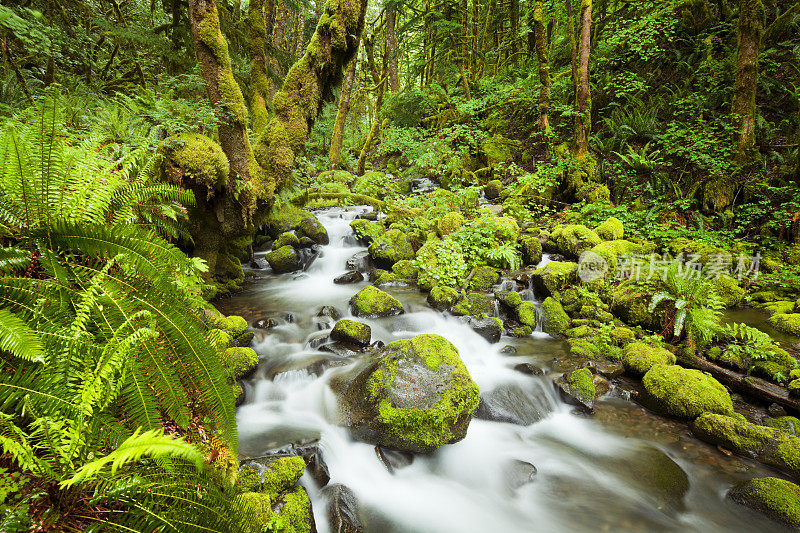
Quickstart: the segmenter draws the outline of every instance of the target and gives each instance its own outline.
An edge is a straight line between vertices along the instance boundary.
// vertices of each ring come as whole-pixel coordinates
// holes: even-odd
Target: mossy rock
[[[520,248],[521,248],[523,264],[535,266],[542,260],[542,247],[541,242],[538,236],[523,236],[520,240]]]
[[[594,229],[595,233],[601,238],[607,241],[611,241],[623,239],[624,235],[624,227],[621,221],[615,217],[611,217]]]
[[[276,522],[277,516],[272,509],[272,500],[269,494],[253,491],[248,491],[240,494],[236,496],[237,503],[243,510],[250,519],[247,524],[242,524],[244,533],[261,533],[268,527]]]
[[[532,276],[535,291],[539,294],[545,296],[549,296],[560,291],[565,287],[576,282],[578,265],[573,262],[566,262],[550,261],[544,266],[535,270]]]
[[[542,327],[543,331],[551,335],[563,335],[569,327],[570,323],[570,319],[560,303],[552,297],[547,297],[542,304]]]
[[[609,334],[613,343],[618,346],[623,347],[636,340],[636,333],[632,329],[622,326],[613,328]]]
[[[764,425],[777,429],[791,436],[800,436],[800,419],[792,416],[782,416],[777,418],[768,418],[764,420]]]
[[[563,374],[555,383],[559,391],[561,396],[566,402],[576,406],[588,412],[592,412],[593,410],[596,389],[593,375],[588,368],[584,368]]]
[[[226,184],[230,169],[228,160],[220,145],[204,135],[193,133],[180,133],[167,138],[161,151],[165,155],[163,170],[166,180],[177,185],[204,185],[210,190],[220,189]]]
[[[429,291],[435,286],[447,286],[459,289],[465,285],[468,271],[468,267],[460,245],[451,239],[441,240],[429,238],[422,247],[418,250],[414,264],[420,270],[417,280],[420,290]]]
[[[286,232],[279,235],[277,239],[273,243],[272,250],[276,250],[285,246],[291,246],[295,248],[299,247],[300,243],[300,239],[293,233],[289,232]]]
[[[386,292],[372,286],[365,287],[350,299],[350,304],[353,314],[358,317],[383,317],[397,315],[403,313],[403,307],[401,302]]]
[[[733,260],[732,255],[726,250],[694,240],[686,238],[678,238],[669,242],[667,246],[672,255],[675,256],[682,254],[687,257],[692,257],[696,259],[698,263],[705,265],[712,260],[715,265],[725,268],[729,271]]]
[[[500,134],[495,134],[483,140],[481,144],[481,149],[489,167],[494,167],[505,162],[521,145],[520,141],[510,139]]]
[[[415,258],[414,250],[403,232],[393,229],[386,231],[384,234],[374,239],[368,248],[370,256],[379,267],[389,269],[397,262],[403,260],[411,260]]]
[[[519,293],[515,291],[499,291],[495,293],[495,296],[499,302],[509,310],[513,310],[522,303],[522,299]]]
[[[229,371],[231,375],[234,379],[242,379],[252,374],[258,366],[258,355],[252,348],[244,347],[232,347],[225,350],[225,366]]]
[[[471,314],[477,315],[490,314],[494,312],[494,297],[488,294],[475,292],[468,293],[466,298],[472,312]]]
[[[500,278],[500,275],[496,269],[492,267],[483,265],[475,267],[468,277],[469,279],[469,288],[475,291],[487,291],[496,284],[497,284]]]
[[[796,478],[800,477],[800,438],[775,428],[756,425],[749,422],[740,415],[728,416],[711,413],[705,413],[697,418],[692,425],[692,433],[702,440],[721,447],[743,456],[752,457],[760,462],[779,469],[791,475]]]
[[[418,278],[419,270],[412,260],[401,260],[392,265],[392,272],[404,280],[410,281],[414,281]]]
[[[533,330],[535,330],[538,322],[538,314],[535,305],[529,301],[523,301],[515,309],[515,317],[517,321],[524,326],[528,326]]]
[[[450,309],[459,299],[460,293],[454,289],[449,287],[443,287],[437,286],[432,289],[427,298],[428,304],[436,310],[443,311]]]
[[[294,207],[283,207],[273,212],[264,223],[264,227],[268,235],[275,238],[284,233],[299,230],[301,223],[307,219],[316,219],[310,212]]]
[[[641,326],[647,328],[655,328],[660,324],[663,311],[656,310],[655,312],[651,313],[648,308],[652,296],[642,288],[637,286],[622,284],[615,288],[613,292],[610,308],[612,313],[626,323],[635,326]]]
[[[297,228],[300,235],[307,237],[317,244],[325,245],[329,244],[329,237],[326,229],[313,214],[308,213],[310,216],[302,218]]]
[[[723,305],[727,308],[736,307],[741,304],[746,293],[745,289],[741,287],[736,279],[727,275],[722,275],[713,282],[716,293]]]
[[[382,235],[386,231],[383,225],[377,222],[361,219],[355,219],[349,224],[357,239],[366,244],[369,244]]]
[[[293,489],[283,494],[275,499],[275,508],[279,510],[278,516],[280,520],[279,526],[281,533],[311,533],[317,531],[313,513],[311,501],[304,487],[298,486]]]
[[[474,222],[475,228],[484,228],[491,231],[495,239],[498,243],[516,245],[520,234],[520,230],[519,226],[514,218],[506,216],[484,216]]]
[[[285,273],[301,270],[303,265],[301,260],[295,249],[291,245],[286,245],[265,255],[265,259],[276,274]]]
[[[595,343],[585,338],[568,338],[567,341],[569,345],[571,354],[578,357],[583,357],[592,360],[599,358],[601,354],[599,346]]]
[[[445,237],[459,230],[465,224],[465,220],[463,216],[460,212],[454,211],[448,213],[436,222],[436,226],[439,236]]]
[[[627,345],[624,351],[623,364],[627,372],[637,376],[643,376],[655,365],[670,365],[674,364],[676,360],[676,356],[667,350],[659,347],[655,347],[641,342],[634,342]]]
[[[644,376],[642,382],[646,392],[648,404],[658,411],[668,415],[680,418],[694,418],[705,412],[724,414],[728,415],[733,414],[732,400],[727,390],[715,379],[709,375],[694,369],[686,369],[676,365],[656,364],[650,368]]]
[[[338,320],[332,329],[330,336],[331,340],[352,343],[361,346],[366,346],[370,344],[371,338],[371,329],[369,325],[359,322],[347,319]]]
[[[262,490],[271,494],[278,494],[288,490],[295,486],[299,481],[305,470],[305,463],[302,457],[295,456],[277,458],[266,465],[261,477],[262,483]]]
[[[738,484],[727,494],[728,498],[737,503],[763,514],[776,521],[794,529],[800,529],[800,486],[786,480],[770,477],[747,480]]]
[[[503,183],[499,180],[491,180],[484,186],[483,191],[486,199],[490,200],[494,200],[498,199],[500,195],[503,190]]]
[[[800,313],[781,313],[771,316],[768,320],[769,324],[779,330],[796,336],[800,336]]]
[[[796,307],[795,302],[787,300],[777,300],[775,301],[759,304],[754,305],[771,315],[788,314],[792,314]]]
[[[550,235],[549,240],[552,244],[555,250],[569,258],[577,259],[584,251],[590,250],[595,246],[601,243],[602,239],[592,230],[583,225],[578,224],[574,225],[557,226]]]
[[[479,402],[479,389],[470,376],[455,347],[441,336],[424,334],[409,339],[392,342],[385,346],[373,361],[358,369],[352,379],[344,388],[341,398],[342,413],[351,432],[356,439],[390,448],[419,453],[430,452],[443,445],[456,442],[464,438],[473,413]]]
[[[617,269],[619,265],[619,256],[645,254],[653,250],[652,246],[647,246],[638,244],[625,240],[609,240],[601,243],[591,248],[590,252],[599,256],[604,260],[607,266],[606,273],[606,277],[610,277]],[[581,259],[581,263],[588,260],[592,260],[597,258],[589,254]]]

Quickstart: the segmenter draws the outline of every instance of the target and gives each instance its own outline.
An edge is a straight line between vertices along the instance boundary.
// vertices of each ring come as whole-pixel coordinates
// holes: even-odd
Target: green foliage
[[[682,272],[679,265],[672,263],[668,268],[658,291],[652,297],[648,310],[652,313],[661,303],[667,303],[668,308],[667,321],[672,324],[672,336],[679,338],[683,335],[684,331],[689,332],[695,341],[709,342],[714,337],[719,334],[721,310],[723,306],[716,293],[713,284],[699,275],[701,273],[692,271]]]

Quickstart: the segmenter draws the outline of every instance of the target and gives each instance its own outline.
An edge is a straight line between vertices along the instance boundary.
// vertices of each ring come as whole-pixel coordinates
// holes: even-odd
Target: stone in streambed
[[[349,342],[364,347],[369,345],[371,338],[371,329],[369,325],[359,322],[347,319],[342,319],[337,322],[331,332],[330,336],[334,341]]]
[[[477,419],[508,423],[525,426],[538,422],[547,416],[549,412],[546,402],[537,402],[534,391],[524,389],[516,383],[507,383],[499,386],[488,392],[482,393],[478,407],[473,415]]]
[[[404,312],[403,307],[401,302],[386,292],[379,289],[373,286],[366,286],[350,299],[350,305],[354,316],[361,317],[383,317],[401,314]]]
[[[479,400],[479,391],[453,345],[439,335],[419,335],[413,338],[390,343],[362,366],[355,369],[349,378],[343,377],[342,385],[332,384],[340,389],[340,407],[344,422],[356,439],[394,449],[420,453],[430,452],[443,445],[456,442],[464,438],[471,418]]]
[[[715,379],[709,375],[694,369],[686,369],[677,365],[656,364],[644,375],[642,382],[646,393],[642,398],[648,406],[663,414],[680,418],[694,418],[706,412],[732,415],[734,411],[730,395],[725,388]]]
[[[414,459],[414,455],[409,452],[394,450],[375,445],[375,450],[376,454],[389,472],[393,473],[397,470],[410,465]]]
[[[278,236],[278,238],[274,241],[272,246],[272,250],[276,250],[285,246],[291,246],[295,248],[299,247],[300,241],[296,235],[290,232],[285,232]]]
[[[328,524],[331,531],[339,533],[360,533],[365,530],[362,521],[359,515],[359,510],[358,501],[353,491],[344,485],[338,483],[325,487],[320,494],[327,498],[327,510]]]
[[[727,494],[728,498],[738,504],[742,505],[762,514],[792,529],[800,529],[800,487],[789,481],[772,477],[747,480],[738,484]]]
[[[585,367],[574,371],[565,373],[554,381],[555,386],[563,400],[568,403],[578,407],[582,410],[589,413],[593,412],[594,402],[596,391],[594,380],[591,371]]]
[[[370,256],[380,268],[389,269],[397,262],[403,260],[412,260],[416,257],[411,244],[403,233],[395,229],[387,231],[382,235],[374,239],[369,246],[369,252]]]
[[[327,231],[323,225],[319,222],[317,218],[312,215],[309,217],[304,217],[300,222],[298,226],[298,230],[301,235],[310,239],[317,244],[325,245],[329,244],[329,237]]]
[[[552,297],[547,297],[542,304],[542,327],[543,331],[551,335],[564,335],[570,324],[570,319],[561,304],[557,300]]]
[[[348,284],[357,283],[363,281],[364,277],[362,273],[356,270],[351,270],[337,277],[332,281],[336,284]]]
[[[233,347],[225,349],[225,367],[234,379],[241,379],[249,376],[253,374],[258,366],[258,356],[253,349],[245,347]]]
[[[451,287],[441,286],[437,286],[432,288],[426,300],[430,306],[439,311],[444,311],[450,309],[459,299],[460,293]]]
[[[371,263],[369,252],[363,251],[355,254],[346,261],[345,268],[350,271],[354,270],[362,273],[366,273],[374,268]]]
[[[520,241],[523,263],[525,265],[537,265],[542,259],[542,246],[538,236],[523,236]]]
[[[469,325],[472,330],[491,343],[499,342],[503,331],[502,321],[500,319],[493,317],[485,317],[481,318],[470,316],[464,316],[459,319],[468,325]]]
[[[648,372],[650,368],[657,364],[671,365],[675,363],[676,359],[675,355],[663,348],[653,346],[640,342],[633,342],[626,346],[622,362],[626,371],[635,376],[642,376]]]
[[[286,245],[265,255],[265,259],[276,274],[291,272],[303,269],[303,264],[301,259],[296,250],[291,245]]]
[[[505,478],[508,486],[512,491],[534,481],[537,471],[536,467],[532,464],[526,461],[516,459],[509,461],[505,468]]]

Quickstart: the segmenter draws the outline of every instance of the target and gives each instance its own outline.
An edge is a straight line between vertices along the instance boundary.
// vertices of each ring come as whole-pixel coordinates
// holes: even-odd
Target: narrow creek
[[[279,325],[269,330],[257,330],[254,346],[260,357],[259,371],[246,383],[247,399],[237,412],[241,456],[256,457],[293,443],[317,440],[333,483],[341,483],[355,492],[366,532],[661,531],[783,531],[780,526],[725,500],[725,492],[737,481],[771,473],[767,468],[723,453],[693,438],[685,425],[656,416],[629,400],[623,387],[615,387],[596,404],[594,417],[583,416],[559,400],[548,375],[533,376],[513,370],[516,364],[528,362],[558,373],[569,356],[563,342],[538,331],[526,339],[504,338],[492,345],[456,318],[436,312],[426,305],[424,295],[414,289],[394,288],[386,289],[403,302],[407,313],[396,317],[368,320],[374,340],[387,342],[429,332],[442,335],[453,343],[481,391],[513,423],[472,419],[466,439],[427,456],[415,456],[410,464],[390,473],[371,445],[351,440],[346,429],[337,425],[337,402],[328,380],[342,368],[325,363],[334,355],[310,347],[309,343],[329,330],[334,321],[317,315],[321,306],[333,306],[348,317],[348,299],[367,283],[336,285],[332,279],[344,272],[347,259],[365,249],[354,240],[348,223],[364,208],[322,210],[316,214],[329,233],[330,242],[304,274],[271,275],[268,269],[256,271],[246,290],[218,304],[225,313],[245,316],[251,324],[259,318],[274,317]],[[307,472],[302,481],[312,498],[318,531],[329,531],[325,497]],[[507,344],[516,347],[515,355],[500,353]]]

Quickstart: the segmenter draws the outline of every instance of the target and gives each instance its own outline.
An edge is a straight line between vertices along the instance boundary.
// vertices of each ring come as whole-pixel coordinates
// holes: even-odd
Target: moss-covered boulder
[[[317,244],[325,245],[329,244],[329,237],[326,229],[313,214],[309,213],[310,216],[304,217],[300,222],[297,229],[300,235],[307,237]]]
[[[394,229],[390,229],[380,236],[375,238],[369,246],[368,250],[371,257],[379,267],[389,269],[397,262],[403,260],[411,260],[415,258],[414,250],[403,232]]]
[[[165,156],[164,172],[166,179],[177,185],[203,185],[210,190],[222,188],[226,183],[230,171],[229,162],[220,145],[204,135],[192,133],[180,133],[167,138],[161,151]]]
[[[368,244],[380,236],[386,231],[382,224],[363,219],[355,219],[349,224],[357,239],[366,244]]]
[[[692,425],[692,433],[702,440],[724,448],[740,455],[752,457],[761,462],[786,472],[796,478],[800,477],[800,438],[775,428],[757,425],[747,422],[742,416],[727,416],[711,413],[705,413],[697,418]]]
[[[524,326],[529,326],[531,330],[535,330],[538,322],[538,314],[535,305],[529,301],[523,301],[514,310],[515,317],[518,322]]]
[[[666,349],[649,345],[642,342],[634,342],[627,345],[624,351],[623,360],[623,365],[628,373],[638,376],[643,376],[655,365],[670,365],[674,364],[677,357]]]
[[[581,262],[594,259],[598,256],[604,260],[607,267],[605,271],[607,276],[612,275],[617,269],[620,263],[620,256],[644,254],[652,251],[652,246],[647,246],[638,244],[625,240],[612,240],[605,241],[593,247],[590,251],[593,254],[588,254],[584,257],[581,257]]]
[[[469,275],[469,288],[475,291],[486,291],[499,282],[500,276],[499,272],[495,268],[484,265],[475,267]]]
[[[725,414],[734,414],[732,400],[727,390],[715,379],[709,375],[694,369],[686,369],[677,365],[658,364],[651,367],[643,377],[642,382],[646,392],[646,400],[648,405],[658,411],[671,416],[682,418],[694,418],[706,412]]]
[[[582,225],[575,225],[557,226],[550,235],[549,241],[555,250],[569,258],[577,259],[583,252],[591,249],[602,242],[602,239],[592,230]]]
[[[294,233],[286,232],[279,235],[277,239],[273,243],[272,250],[276,250],[285,246],[291,246],[297,248],[300,244],[300,240]]]
[[[627,324],[635,326],[642,326],[646,328],[652,328],[657,327],[661,323],[663,311],[656,311],[651,313],[648,308],[652,296],[644,288],[637,286],[623,283],[615,288],[612,294],[612,300],[610,306],[611,312]]]
[[[361,346],[366,346],[370,344],[371,338],[371,329],[369,325],[360,322],[347,319],[340,319],[334,326],[331,331],[330,338],[335,341],[351,343]]]
[[[737,503],[763,514],[776,521],[792,529],[800,529],[800,486],[786,480],[770,477],[747,480],[738,484],[727,494],[728,498]]]
[[[403,313],[403,307],[401,302],[386,292],[379,289],[373,286],[366,286],[350,299],[350,304],[353,315],[359,317],[383,317],[397,315]]]
[[[356,439],[395,449],[421,453],[430,452],[443,445],[456,442],[464,438],[473,413],[479,402],[479,389],[471,378],[456,349],[449,341],[437,335],[419,335],[411,339],[397,341],[387,344],[374,359],[359,370],[343,388],[340,405],[344,421]]]
[[[440,311],[444,311],[450,309],[460,298],[460,293],[453,288],[437,286],[432,289],[427,298],[427,301],[430,306]]]
[[[271,237],[276,238],[283,233],[295,231],[298,231],[302,222],[306,219],[315,219],[314,215],[307,211],[294,207],[282,207],[281,209],[273,211],[264,223],[264,228]]]
[[[590,370],[586,368],[582,368],[574,371],[565,373],[555,381],[556,386],[562,398],[566,402],[576,406],[587,412],[592,412],[593,408],[596,391],[593,375]]]
[[[257,353],[251,348],[243,347],[232,347],[225,350],[225,356],[224,365],[228,370],[231,376],[235,379],[241,379],[249,376],[256,370],[259,361]]]
[[[565,287],[576,282],[578,265],[573,262],[565,262],[551,261],[542,267],[535,270],[532,277],[535,292],[542,296],[549,296],[560,291]]]
[[[520,230],[519,226],[514,218],[506,216],[482,216],[472,224],[477,229],[491,233],[496,241],[501,244],[509,244],[513,245],[517,243],[520,234]]]
[[[489,167],[493,167],[506,161],[511,155],[520,146],[521,142],[517,140],[510,139],[503,135],[499,134],[495,134],[481,141],[481,151]]]
[[[436,222],[436,226],[439,236],[445,237],[460,229],[465,224],[465,220],[462,214],[456,210],[448,213]]]
[[[274,272],[277,274],[291,272],[301,270],[303,266],[302,261],[295,249],[289,244],[265,254],[265,258]]]
[[[744,288],[741,287],[736,279],[728,275],[722,275],[713,282],[714,288],[724,307],[729,308],[738,306],[743,300],[746,292]]]
[[[560,303],[552,297],[547,297],[542,304],[542,330],[551,335],[563,335],[569,327],[570,323],[570,319]]]
[[[624,237],[624,228],[622,222],[618,219],[614,217],[611,217],[594,229],[595,233],[601,238],[608,241],[619,240]]]
[[[498,198],[503,189],[503,183],[499,180],[491,180],[484,186],[483,191],[486,199],[490,200],[494,200]]]
[[[768,319],[769,324],[779,330],[793,335],[800,336],[800,313],[779,313],[772,316]]]
[[[527,235],[522,237],[520,240],[520,247],[522,255],[523,264],[535,266],[542,260],[542,246],[539,237]]]

